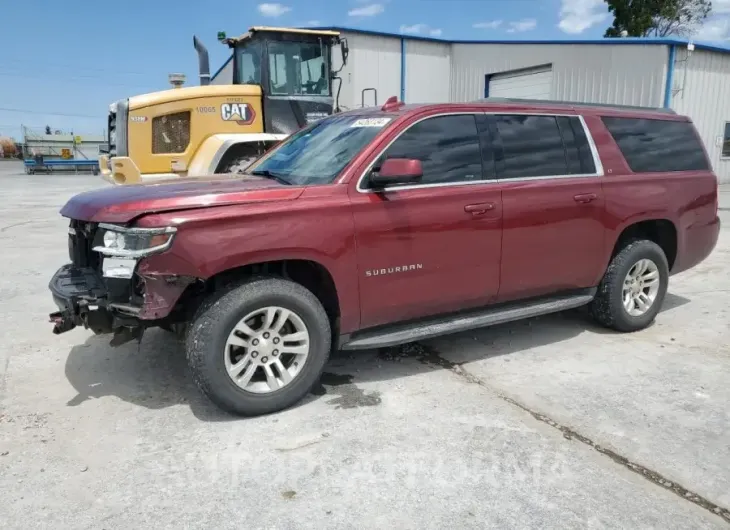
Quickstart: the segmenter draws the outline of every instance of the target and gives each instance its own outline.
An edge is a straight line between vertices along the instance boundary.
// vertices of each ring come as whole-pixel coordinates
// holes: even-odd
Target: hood
[[[272,180],[254,176],[243,175],[234,177],[184,178],[156,183],[109,187],[80,194],[71,198],[61,210],[61,215],[72,219],[95,222],[125,223],[143,214],[237,204],[289,200],[294,200],[303,192],[303,188],[284,185]]]
[[[261,97],[261,88],[256,85],[207,85],[203,86],[196,86],[176,88],[129,97],[129,107],[131,111],[150,106],[176,102],[193,99],[216,97],[237,97],[244,96]]]

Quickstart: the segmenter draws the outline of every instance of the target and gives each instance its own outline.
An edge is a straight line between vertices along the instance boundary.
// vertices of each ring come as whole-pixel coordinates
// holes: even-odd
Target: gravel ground
[[[220,412],[201,397],[191,381],[179,345],[164,331],[147,332],[142,342],[111,350],[107,340],[80,329],[55,337],[46,316],[55,309],[46,286],[52,274],[66,259],[66,224],[57,211],[72,194],[106,184],[89,175],[24,175],[16,163],[0,163],[4,207],[0,212],[0,244],[4,254],[0,278],[0,456],[0,520],[4,528],[358,528],[480,528],[489,527],[604,528],[727,528],[730,505],[730,328],[726,297],[730,287],[730,188],[722,190],[721,215],[725,226],[716,252],[700,267],[672,279],[663,311],[651,328],[633,335],[609,334],[573,311],[385,351],[334,355],[319,388],[301,405],[278,414],[252,419],[235,419]]]

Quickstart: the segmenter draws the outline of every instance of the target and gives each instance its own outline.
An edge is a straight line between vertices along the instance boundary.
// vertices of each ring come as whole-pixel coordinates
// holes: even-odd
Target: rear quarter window
[[[710,170],[710,166],[701,143],[691,122],[672,121],[655,119],[608,117],[602,117],[603,122],[616,142],[631,170],[636,173],[690,171]]]

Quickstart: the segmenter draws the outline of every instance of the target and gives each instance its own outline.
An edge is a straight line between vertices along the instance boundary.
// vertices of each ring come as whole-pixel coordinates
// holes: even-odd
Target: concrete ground
[[[189,376],[180,346],[165,332],[150,331],[141,342],[112,350],[106,340],[81,329],[55,337],[46,316],[54,309],[46,286],[54,270],[67,260],[66,223],[57,212],[73,193],[105,185],[98,177],[80,175],[24,176],[17,165],[0,162],[0,245],[3,255],[0,278],[0,516],[4,528],[367,528],[496,528],[519,527],[580,528],[725,528],[730,520],[730,313],[726,302],[730,286],[730,189],[722,190],[721,215],[725,226],[716,252],[700,267],[672,279],[663,311],[650,329],[629,336],[606,332],[577,313],[560,314],[459,335],[390,351],[334,356],[320,386],[303,404],[281,413],[254,419],[236,419],[219,412],[198,393]]]

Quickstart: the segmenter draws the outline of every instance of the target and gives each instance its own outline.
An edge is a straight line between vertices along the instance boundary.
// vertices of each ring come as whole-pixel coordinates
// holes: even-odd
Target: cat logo
[[[221,106],[221,118],[225,121],[234,121],[240,125],[247,125],[253,122],[255,117],[255,113],[251,106],[247,103],[223,103]]]

